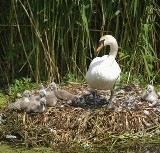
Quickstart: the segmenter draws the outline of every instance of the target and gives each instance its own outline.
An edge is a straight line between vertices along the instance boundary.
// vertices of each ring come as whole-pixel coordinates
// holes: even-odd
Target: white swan
[[[112,90],[114,87],[115,83],[119,81],[120,80],[120,76],[121,70],[118,64],[115,59],[117,54],[118,49],[118,45],[116,40],[113,36],[109,35],[105,35],[100,38],[99,45],[97,49],[97,52],[99,52],[104,46],[109,45],[110,45],[110,50],[109,55],[105,55],[101,57],[97,57],[93,59],[86,74],[86,82],[89,84],[92,89],[103,90]],[[111,95],[112,97],[112,94]]]

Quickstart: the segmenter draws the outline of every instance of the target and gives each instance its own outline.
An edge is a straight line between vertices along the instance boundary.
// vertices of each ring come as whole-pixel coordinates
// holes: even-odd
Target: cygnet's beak
[[[146,91],[147,95],[149,92],[147,89]]]
[[[104,47],[103,43],[100,43],[96,51],[97,52],[98,52]]]

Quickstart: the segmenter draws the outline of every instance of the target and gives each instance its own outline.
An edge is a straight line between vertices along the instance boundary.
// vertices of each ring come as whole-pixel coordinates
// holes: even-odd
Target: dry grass
[[[27,114],[24,112],[10,112],[1,109],[1,113],[3,114],[5,121],[4,125],[1,123],[1,140],[6,140],[5,138],[7,134],[11,134],[17,136],[18,139],[13,140],[18,144],[24,144],[28,146],[43,145],[47,145],[56,144],[60,142],[67,142],[71,141],[95,143],[105,141],[108,137],[109,134],[118,135],[122,135],[126,133],[134,134],[140,132],[147,134],[157,131],[160,120],[159,119],[159,114],[155,113],[154,108],[149,107],[147,103],[140,103],[137,110],[130,110],[124,107],[121,111],[117,111],[105,108],[96,109],[92,110],[88,110],[81,108],[77,108],[69,105],[65,102],[59,101],[59,106],[47,109],[43,114]],[[82,85],[72,85],[72,89],[76,89],[74,91],[82,90],[88,86]],[[148,116],[144,112],[144,110],[148,110],[150,112]]]

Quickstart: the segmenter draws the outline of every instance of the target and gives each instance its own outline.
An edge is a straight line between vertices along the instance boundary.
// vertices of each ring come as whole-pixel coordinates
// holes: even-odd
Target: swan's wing
[[[8,109],[11,110],[16,110],[20,109],[20,101],[16,101],[18,102],[11,103],[8,105]]]
[[[53,106],[55,106],[57,102],[57,99],[53,91],[47,91],[46,98],[46,105],[50,107]]]
[[[101,58],[101,61],[103,61],[107,59],[108,57],[108,55],[105,55],[99,58]]]
[[[65,90],[64,90],[58,89],[60,90],[55,91],[55,96],[59,99],[64,100],[68,100],[66,101],[70,100],[73,100],[74,99],[76,95],[73,94]]]
[[[11,110],[19,110],[22,108],[20,107],[24,105],[24,104],[28,105],[25,103],[28,103],[29,99],[25,97],[23,97],[19,99],[15,102],[8,105],[8,109]]]
[[[142,100],[146,100],[146,98],[148,95],[147,91],[145,90],[147,89],[143,90],[142,95],[141,93],[141,98]]]
[[[114,59],[113,65],[107,64],[108,58],[108,56],[106,56],[102,58],[102,60],[92,63],[92,64],[86,74],[86,82],[94,89],[105,90],[103,89],[108,90],[112,89],[112,88],[116,81],[118,84],[118,82],[120,78],[120,74],[121,70],[118,64]]]
[[[93,67],[93,65],[96,66],[94,65],[99,65],[100,64],[109,57],[107,56],[109,55],[105,55],[101,57],[98,57],[94,58],[90,64],[89,68]]]
[[[26,108],[26,112],[31,113],[31,112],[35,112],[37,108],[40,103],[36,102],[30,102]]]

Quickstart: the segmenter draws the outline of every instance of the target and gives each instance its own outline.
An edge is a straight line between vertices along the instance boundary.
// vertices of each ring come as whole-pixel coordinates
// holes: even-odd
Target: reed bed
[[[0,74],[2,77],[1,84],[9,86],[9,83],[21,77],[27,77],[31,78],[36,82],[46,81],[51,82],[54,78],[57,82],[61,82],[66,75],[73,74],[76,78],[83,77],[91,60],[95,57],[94,50],[96,49],[98,41],[101,35],[108,34],[114,35],[118,42],[119,46],[119,53],[117,59],[124,73],[126,73],[128,78],[128,83],[132,79],[131,75],[143,75],[147,80],[153,82],[159,79],[158,73],[159,73],[159,35],[159,2],[155,0],[141,1],[128,1],[130,0],[120,1],[117,0],[113,1],[95,1],[91,0],[86,2],[80,1],[50,1],[48,0],[41,2],[17,0],[18,1],[8,1],[2,0],[0,3],[1,30],[0,41],[1,52],[0,59]],[[100,55],[108,53],[104,51]]]

